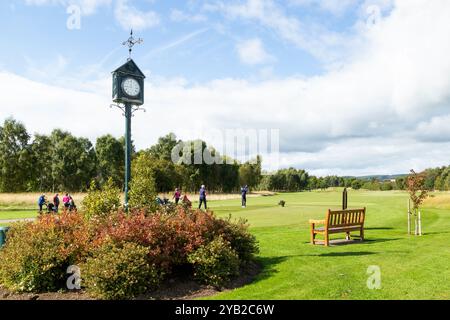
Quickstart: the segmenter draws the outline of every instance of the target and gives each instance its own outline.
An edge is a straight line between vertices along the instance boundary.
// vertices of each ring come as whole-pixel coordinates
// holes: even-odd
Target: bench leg
[[[327,247],[329,246],[329,237],[328,233],[325,233],[324,245]]]
[[[315,237],[314,228],[314,224],[312,224],[310,225],[311,239],[311,244],[315,245],[313,244],[315,244]]]
[[[351,232],[346,232],[346,240],[351,240],[350,233]]]
[[[364,228],[361,228],[360,231],[360,237],[361,241],[364,241]]]

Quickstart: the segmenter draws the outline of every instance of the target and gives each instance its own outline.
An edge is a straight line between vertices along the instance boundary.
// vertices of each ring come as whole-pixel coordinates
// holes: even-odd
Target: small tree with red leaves
[[[424,173],[417,173],[413,170],[411,170],[409,175],[406,180],[407,191],[408,191],[410,197],[409,201],[408,220],[408,233],[410,233],[410,215],[414,213],[415,219],[415,234],[422,235],[421,218],[419,207],[428,196],[428,191],[425,187],[425,181],[426,177]],[[411,212],[410,203],[414,204],[413,205],[413,212]]]

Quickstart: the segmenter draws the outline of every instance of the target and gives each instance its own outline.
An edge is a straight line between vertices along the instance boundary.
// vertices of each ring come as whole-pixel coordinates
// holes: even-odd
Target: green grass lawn
[[[34,218],[38,216],[38,210],[8,210],[0,209],[0,224],[2,223],[1,220],[19,219],[30,218]]]
[[[258,239],[261,251],[258,258],[263,267],[262,271],[251,284],[207,298],[208,299],[450,299],[450,195],[439,195],[431,200],[432,205],[426,206],[422,209],[424,235],[420,237],[406,235],[407,221],[406,206],[408,195],[402,192],[349,191],[349,208],[367,207],[365,242],[328,247],[309,245],[309,219],[323,219],[328,208],[339,209],[341,200],[341,190],[282,194],[264,197],[248,198],[248,208],[241,208],[239,200],[208,201],[208,206],[219,216],[245,217],[250,222],[250,230]],[[37,211],[0,207],[0,220],[36,217]],[[381,268],[381,289],[371,290],[366,285],[368,277],[367,270],[372,264]],[[286,207],[282,208],[276,204],[282,199],[286,201]],[[344,233],[331,238],[344,238]]]
[[[341,192],[325,192],[286,193],[270,197],[250,198],[246,209],[241,208],[238,200],[210,201],[209,206],[219,216],[243,217],[249,220],[251,232],[259,239],[261,252],[258,259],[263,264],[263,270],[253,283],[240,288],[210,297],[210,299],[450,299],[450,210],[427,207],[422,210],[424,236],[407,236],[406,193],[396,192],[349,191],[349,208],[367,207],[365,242],[328,247],[309,245],[309,218],[323,219],[328,208],[338,209],[340,205]],[[381,272],[381,289],[370,290],[367,286],[367,268],[372,265],[380,266]],[[281,208],[276,204],[282,199],[286,201],[286,208]],[[332,236],[343,238],[345,234]]]

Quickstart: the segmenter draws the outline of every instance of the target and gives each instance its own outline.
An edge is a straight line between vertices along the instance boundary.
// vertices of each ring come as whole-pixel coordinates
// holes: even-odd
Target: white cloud
[[[249,39],[250,40],[243,41],[237,44],[237,48],[238,54],[240,59],[243,63],[251,65],[264,64],[272,61],[275,59],[271,55],[267,53],[262,42],[259,38]]]
[[[190,85],[188,81],[155,82],[153,77],[146,82],[146,113],[139,114],[133,120],[133,138],[139,148],[147,147],[156,141],[157,137],[171,131],[178,133],[195,128],[280,128],[282,159],[283,166],[296,165],[320,174],[343,174],[405,173],[412,168],[419,170],[431,166],[448,165],[450,157],[450,135],[447,124],[450,119],[450,25],[447,20],[450,15],[450,2],[446,0],[398,0],[391,14],[371,29],[361,29],[360,47],[355,47],[351,55],[351,62],[347,62],[340,68],[315,77],[275,79],[255,83],[237,79],[221,79],[204,84]],[[48,132],[55,124],[49,125],[48,119],[58,119],[58,125],[80,135],[85,135],[93,139],[98,135],[110,132],[120,136],[123,131],[123,119],[118,111],[109,110],[110,96],[110,77],[98,81],[95,94],[46,85],[3,72],[0,76],[0,87],[9,93],[0,110],[0,121],[10,115],[25,122],[31,131]],[[27,88],[27,94],[23,95],[23,88]]]
[[[148,11],[144,12],[129,4],[129,0],[117,0],[115,11],[115,16],[120,25],[126,30],[134,29],[137,30],[142,30],[150,28],[155,26],[160,23],[160,17],[156,12],[152,11]]]
[[[113,0],[25,0],[26,5],[34,5],[38,6],[49,5],[60,5],[64,6],[77,5],[81,8],[81,12],[86,15],[90,15],[95,13],[99,7],[104,6],[109,6]]]
[[[149,52],[143,56],[143,60],[145,60],[153,56],[153,55],[161,53],[167,50],[169,50],[175,48],[184,44],[188,42],[194,38],[208,31],[210,29],[206,28],[196,30],[192,32],[182,36],[181,37],[163,45],[153,49]]]
[[[118,130],[110,129],[115,126],[119,127],[121,119],[114,117],[114,113],[107,107],[110,105],[109,96],[104,92],[97,94],[63,88],[44,84],[26,79],[10,73],[0,72],[0,82],[4,88],[9,94],[4,103],[10,105],[0,110],[0,119],[3,120],[8,117],[12,116],[24,122],[31,133],[49,133],[56,127],[71,131],[75,134],[89,137],[92,139],[101,134],[111,131],[118,134]],[[26,94],[24,94],[24,88],[26,88]]]
[[[26,70],[27,76],[32,79],[36,79],[45,82],[51,80],[59,79],[65,72],[66,68],[69,62],[65,56],[58,54],[55,59],[54,59],[49,63],[43,66],[42,64],[38,64],[34,61],[28,56],[25,56],[24,58],[26,62]]]
[[[170,14],[170,18],[172,21],[179,22],[194,22],[192,23],[204,22],[208,20],[207,16],[200,14],[189,14],[177,9],[173,9]]]
[[[417,130],[413,134],[417,139],[427,141],[450,141],[450,114],[446,115],[438,116],[431,119],[427,121],[422,122],[417,126]]]
[[[330,64],[335,63],[336,60],[346,56],[349,48],[353,46],[353,41],[352,37],[326,29],[323,25],[316,23],[305,23],[301,21],[296,17],[288,14],[276,1],[270,0],[247,0],[243,2],[228,2],[218,1],[214,4],[210,4],[204,7],[206,11],[219,12],[223,13],[226,17],[232,20],[240,19],[244,20],[255,21],[265,27],[273,31],[283,40],[293,44],[299,48],[303,49],[322,61]]]
[[[329,12],[335,15],[340,15],[356,5],[360,0],[338,0],[340,1],[332,0],[290,0],[289,2],[291,5],[308,6],[318,7],[322,10]]]

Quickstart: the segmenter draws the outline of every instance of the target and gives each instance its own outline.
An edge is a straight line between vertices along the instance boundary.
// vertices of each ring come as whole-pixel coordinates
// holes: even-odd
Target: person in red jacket
[[[175,190],[175,191],[174,195],[172,199],[175,199],[175,203],[178,204],[181,197],[181,193],[177,187]]]

